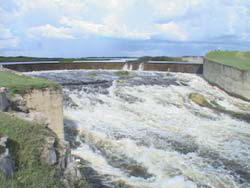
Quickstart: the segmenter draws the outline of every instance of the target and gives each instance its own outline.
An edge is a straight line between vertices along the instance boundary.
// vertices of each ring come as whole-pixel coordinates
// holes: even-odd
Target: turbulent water
[[[195,92],[202,94],[210,101],[214,101],[224,108],[245,116],[250,110],[250,103],[231,97],[219,89],[210,85],[200,77],[196,75],[177,73],[130,72],[130,76],[119,76],[113,71],[87,71],[80,70],[72,71],[36,72],[31,75],[47,78],[58,81],[64,85],[64,100],[65,126],[78,129],[79,133],[76,139],[78,143],[72,152],[86,161],[86,166],[92,170],[88,177],[100,182],[94,187],[122,187],[145,188],[250,188],[250,125],[246,118],[241,119],[241,117],[200,106],[192,102],[188,97],[190,93]]]

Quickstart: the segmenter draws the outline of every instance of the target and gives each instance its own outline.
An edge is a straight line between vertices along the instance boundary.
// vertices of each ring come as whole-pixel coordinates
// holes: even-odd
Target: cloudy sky
[[[72,57],[95,56],[131,56],[154,55],[204,55],[207,51],[215,49],[238,50],[250,50],[250,0],[0,0],[0,55],[54,56]]]

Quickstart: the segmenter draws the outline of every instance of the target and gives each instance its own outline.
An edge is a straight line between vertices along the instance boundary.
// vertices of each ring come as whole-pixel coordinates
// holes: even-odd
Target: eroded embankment
[[[60,85],[54,82],[45,79],[41,79],[29,77],[19,73],[8,70],[2,70],[0,73],[0,87],[2,87],[1,94],[1,105],[3,111],[18,111],[27,114],[31,116],[37,116],[37,118],[44,119],[50,128],[62,139],[64,138],[63,125],[63,116],[62,93],[62,89]],[[41,114],[35,114],[39,112]]]
[[[67,130],[71,130],[71,134],[67,131],[68,137],[74,149],[74,154],[84,159],[83,163],[89,170],[89,178],[100,184],[96,186],[121,187],[161,188],[169,187],[192,188],[243,188],[250,186],[250,149],[249,145],[250,139],[250,131],[249,120],[245,117],[249,116],[250,104],[228,95],[221,90],[210,85],[200,77],[196,75],[185,74],[141,72],[91,71],[55,71],[57,72],[31,73],[39,77],[44,77],[59,81],[65,85],[63,89],[64,95],[64,101],[65,125]],[[77,81],[82,82],[80,86]]]
[[[1,186],[5,187],[22,188],[36,188],[51,187],[55,188],[68,187],[89,187],[84,177],[79,175],[79,171],[74,161],[68,144],[64,141],[64,137],[62,95],[62,90],[59,84],[43,79],[33,78],[14,72],[8,70],[4,70],[0,72],[0,109],[5,112],[0,112],[0,176]]]

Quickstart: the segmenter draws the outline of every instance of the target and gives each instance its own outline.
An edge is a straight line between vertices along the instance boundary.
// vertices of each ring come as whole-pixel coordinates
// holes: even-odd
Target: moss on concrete
[[[18,93],[19,94],[24,94],[28,92],[29,90],[36,89],[54,88],[58,89],[61,86],[57,83],[44,79],[39,78],[35,78],[23,75],[19,75],[12,72],[6,71],[0,71],[0,87],[4,87],[8,89],[8,91],[12,94]]]

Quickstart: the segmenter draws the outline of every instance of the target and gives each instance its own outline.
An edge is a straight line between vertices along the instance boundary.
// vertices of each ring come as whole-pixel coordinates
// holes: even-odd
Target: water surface
[[[190,93],[195,92],[202,94],[209,100],[214,101],[228,110],[244,114],[249,113],[250,104],[239,99],[231,97],[221,90],[210,85],[200,77],[196,75],[177,73],[164,73],[135,71],[124,77],[116,76],[115,71],[55,71],[31,73],[32,75],[47,78],[61,82],[64,86],[64,103],[65,126],[70,128],[75,127],[80,131],[77,137],[78,145],[72,152],[86,161],[86,165],[94,171],[100,180],[100,187],[122,187],[145,188],[250,188],[250,125],[245,120],[204,107],[195,104],[188,97]]]

